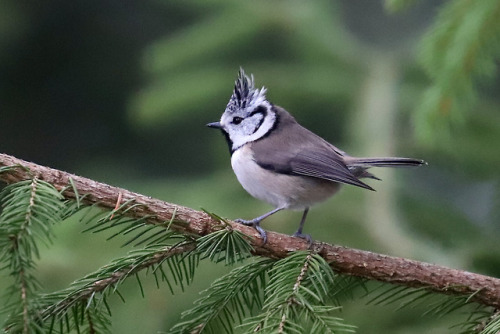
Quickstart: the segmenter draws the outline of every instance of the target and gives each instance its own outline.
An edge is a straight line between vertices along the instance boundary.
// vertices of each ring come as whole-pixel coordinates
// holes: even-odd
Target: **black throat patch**
[[[227,144],[228,144],[230,155],[231,155],[231,157],[234,152],[232,139],[231,141],[229,134],[225,131],[222,128],[221,131],[225,138]]]

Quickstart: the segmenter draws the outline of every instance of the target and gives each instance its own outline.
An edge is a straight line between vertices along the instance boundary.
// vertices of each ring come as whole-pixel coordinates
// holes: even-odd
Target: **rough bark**
[[[333,269],[340,273],[368,279],[414,287],[424,287],[442,293],[460,295],[472,295],[471,300],[496,308],[500,308],[500,279],[469,272],[417,261],[378,254],[371,252],[332,245],[315,241],[311,247],[328,261]],[[114,209],[120,196],[121,203],[129,202],[132,207],[126,214],[138,218],[147,216],[148,224],[161,224],[173,220],[171,228],[181,232],[200,236],[205,235],[220,228],[220,223],[213,219],[206,213],[182,206],[169,203],[123,189],[54,169],[27,162],[5,154],[0,154],[0,168],[14,166],[0,174],[0,180],[9,184],[36,177],[54,185],[68,199],[75,199],[75,187],[79,196],[85,195],[83,202],[97,205],[106,209]],[[267,244],[262,245],[259,235],[254,229],[231,221],[231,227],[249,236],[256,255],[273,258],[283,258],[290,252],[308,249],[308,243],[301,239],[269,231]]]

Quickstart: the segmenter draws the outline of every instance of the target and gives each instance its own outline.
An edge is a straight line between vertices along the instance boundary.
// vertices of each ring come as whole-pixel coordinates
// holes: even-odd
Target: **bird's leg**
[[[298,237],[307,240],[309,244],[309,246],[312,245],[312,239],[310,235],[308,234],[303,234],[302,232],[303,228],[309,209],[310,208],[306,208],[303,213],[302,218],[300,222],[298,230],[293,234],[294,237]]]
[[[267,241],[267,235],[265,231],[261,226],[260,228],[260,222],[271,215],[285,208],[283,207],[279,207],[258,217],[251,220],[237,219],[235,221],[244,225],[251,226],[255,228],[259,233],[263,239],[263,243],[264,245]]]

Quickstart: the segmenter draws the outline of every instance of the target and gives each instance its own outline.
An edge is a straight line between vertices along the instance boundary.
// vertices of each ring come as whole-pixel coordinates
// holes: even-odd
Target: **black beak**
[[[214,122],[206,124],[206,126],[210,127],[211,128],[222,129],[222,124],[221,126],[220,122]]]

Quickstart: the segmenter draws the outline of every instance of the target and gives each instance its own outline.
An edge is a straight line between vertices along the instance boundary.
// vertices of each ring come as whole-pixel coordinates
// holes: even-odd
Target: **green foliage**
[[[214,117],[214,107],[199,108],[208,105],[223,109],[229,95],[238,67],[242,66],[252,73],[260,68],[258,84],[275,87],[272,94],[285,90],[300,103],[308,105],[322,101],[327,108],[326,100],[331,99],[332,95],[344,97],[352,93],[358,83],[359,77],[351,56],[347,51],[350,47],[339,24],[338,7],[335,2],[326,1],[314,2],[297,1],[286,3],[263,1],[208,1],[199,7],[193,6],[185,9],[199,15],[198,11],[203,10],[204,15],[193,24],[182,25],[169,35],[154,42],[145,52],[143,65],[150,78],[150,83],[132,99],[129,110],[130,118],[136,126],[149,128],[184,120],[188,115],[197,115],[191,119],[197,123],[200,117]]]
[[[173,285],[178,285],[183,289],[192,282],[196,268],[199,262],[199,258],[196,253],[190,252],[194,249],[194,245],[187,242],[168,247],[163,245],[149,246],[142,249],[131,251],[128,255],[118,259],[94,272],[75,282],[66,290],[42,296],[41,299],[44,305],[42,316],[44,321],[51,319],[50,323],[59,323],[58,328],[71,329],[76,327],[83,322],[88,323],[82,315],[88,313],[93,316],[94,327],[98,323],[105,329],[108,321],[106,317],[98,317],[98,315],[111,313],[108,306],[107,299],[110,294],[118,294],[120,298],[124,300],[118,289],[123,282],[130,278],[136,278],[138,287],[143,295],[141,279],[138,274],[141,270],[146,270],[146,274],[153,274],[158,288],[161,281],[167,284],[173,294]]]
[[[480,330],[480,334],[498,334],[500,331],[500,315],[497,310],[488,320],[488,322],[481,324],[483,326],[477,326],[479,327],[475,328]]]
[[[257,83],[268,86],[271,99],[297,113],[299,119],[313,122],[332,139],[339,140],[349,134],[343,114],[355,116],[353,105],[364,99],[359,77],[370,63],[359,58],[372,55],[363,44],[356,31],[359,23],[342,24],[341,7],[330,1],[308,2],[301,1],[281,2],[263,1],[239,2],[216,1],[171,1],[162,14],[170,22],[164,38],[157,40],[146,50],[143,62],[150,85],[135,88],[129,116],[132,130],[160,128],[158,138],[147,137],[148,143],[159,142],[162,150],[155,157],[165,156],[164,164],[155,159],[168,176],[173,168],[184,169],[192,161],[207,158],[203,163],[218,159],[213,145],[209,154],[200,126],[219,115],[227,101],[236,69],[241,65],[257,75]],[[3,203],[0,221],[0,254],[2,271],[9,283],[0,299],[10,317],[4,327],[12,332],[26,326],[30,331],[51,327],[54,332],[111,332],[111,305],[107,302],[113,295],[129,300],[124,283],[127,279],[140,290],[147,288],[143,281],[146,274],[159,287],[169,291],[186,290],[199,270],[197,261],[208,260],[227,265],[238,265],[250,255],[251,249],[243,236],[221,224],[221,230],[195,241],[168,230],[169,222],[157,227],[147,223],[147,217],[132,219],[125,214],[130,203],[125,203],[115,212],[103,212],[93,207],[82,207],[82,198],[71,184],[78,200],[61,203],[59,194],[51,194],[52,201],[37,193],[33,207],[29,202],[31,181],[26,181],[25,188],[9,204]],[[430,225],[427,240],[438,243],[462,265],[478,271],[494,273],[496,257],[496,224],[500,206],[498,181],[500,120],[495,96],[480,96],[480,85],[495,73],[498,56],[498,1],[447,1],[421,47],[421,59],[432,84],[421,101],[421,74],[398,81],[403,89],[397,92],[400,97],[420,106],[416,118],[419,137],[433,143],[432,149],[415,148],[432,166],[445,169],[446,176],[454,174],[449,190],[442,183],[417,177],[416,186],[405,187],[414,199],[420,191],[426,199],[406,217],[416,225],[411,230],[422,231],[422,226]],[[87,231],[96,235],[111,232],[109,239],[123,240],[123,246],[138,248],[77,281],[67,289],[42,296],[36,260],[53,238],[52,226],[59,221],[80,214]],[[471,316],[462,327],[469,333],[496,334],[500,325],[489,309],[470,310],[465,297],[443,297],[426,290],[384,286],[374,291],[361,280],[335,275],[328,294],[331,300],[316,305],[308,300],[315,314],[338,314],[334,306],[341,306],[352,300],[364,302],[356,293],[361,288],[374,308],[389,304],[398,309],[424,310],[434,316],[460,312]],[[192,322],[193,328],[207,322],[206,330],[241,323],[275,310],[270,308],[262,309],[272,291],[266,289],[273,267],[272,260],[259,277],[256,261],[243,265],[214,283],[182,320]],[[227,179],[216,179],[220,197],[214,196],[213,183],[200,190],[215,178],[203,175],[203,180],[172,178],[162,182],[118,180],[122,182],[134,182],[146,192],[169,191],[194,206],[210,201],[212,207],[222,207],[234,198],[233,188],[221,186]],[[378,249],[369,232],[358,227],[362,217],[359,198],[345,191],[346,197],[335,199],[335,229],[343,231],[335,235],[335,242]],[[6,1],[0,14],[13,26],[21,26],[19,34],[33,23],[38,37],[43,20],[28,20],[30,12],[13,14]],[[147,259],[159,256],[169,249],[185,246],[185,242],[196,243],[198,254],[187,252],[169,257],[160,264],[147,265]],[[386,7],[393,12],[409,9],[417,0],[385,0]],[[310,227],[326,240],[332,235],[318,221],[328,221],[331,213],[323,208],[323,217]],[[286,324],[291,331],[302,331],[306,320],[297,316],[297,306]],[[85,163],[99,169],[100,176],[107,167],[117,172],[118,168],[96,163],[96,157],[83,154]],[[398,140],[412,142],[403,117],[393,127],[403,134]],[[88,295],[82,294],[98,281],[111,283],[99,292]],[[231,215],[252,210],[240,204],[222,210]],[[60,308],[42,324],[35,311],[43,309],[48,316],[56,304]],[[478,249],[488,255],[485,267],[478,267]],[[480,199],[485,192],[488,199],[477,206],[470,203],[467,196]],[[83,82],[78,72],[93,72],[74,67],[75,82]],[[492,187],[475,189],[477,179]],[[142,153],[126,158],[146,161]],[[118,157],[120,171],[126,168],[123,157]],[[109,243],[94,247],[107,253]],[[367,22],[377,18],[368,14],[359,21]],[[115,270],[122,271],[119,281],[113,281]],[[256,283],[243,285],[245,275]],[[28,209],[38,218],[26,219]],[[118,117],[109,117],[114,124],[121,124]],[[57,51],[50,46],[42,48],[44,52]],[[470,219],[479,210],[482,219]],[[240,283],[244,293],[231,287]],[[432,197],[433,187],[442,191]],[[90,66],[102,70],[103,63]],[[411,85],[413,95],[404,90]],[[461,132],[451,133],[453,127],[459,128]],[[202,171],[212,171],[208,163]],[[256,298],[252,305],[244,299]],[[137,68],[127,66],[136,75]],[[446,232],[446,223],[454,232]],[[104,152],[108,158],[114,152]],[[196,318],[198,312],[206,318]],[[408,66],[407,59],[400,68]],[[182,150],[174,143],[182,143]],[[38,45],[29,40],[27,45]]]
[[[329,292],[334,284],[335,275],[326,261],[318,255],[306,252],[296,252],[284,259],[276,262],[269,274],[270,280],[265,289],[266,299],[261,313],[248,321],[243,325],[251,332],[274,333],[304,333],[306,328],[310,328],[310,333],[325,333],[354,332],[354,327],[344,324],[341,318],[335,317],[331,314],[341,308],[328,305],[329,297]]]
[[[416,2],[419,0],[385,0],[384,4],[386,8],[389,12],[394,13],[400,12],[408,9]]]
[[[222,218],[212,213],[205,211],[207,213],[213,218],[219,221],[223,224],[224,228],[220,230],[200,238],[197,241],[197,251],[201,254],[203,258],[207,258],[216,263],[224,261],[226,265],[233,265],[234,263],[238,263],[251,256],[251,254],[253,247],[249,244],[248,237],[238,231],[232,229],[230,225]]]
[[[95,212],[95,210],[89,211],[95,213],[83,217],[82,219],[86,225],[90,225],[83,231],[88,232],[98,233],[110,230],[117,230],[106,239],[110,240],[119,236],[124,236],[129,237],[123,246],[131,245],[136,246],[144,245],[148,246],[161,244],[169,242],[177,238],[183,242],[184,237],[172,231],[167,228],[175,218],[175,213],[170,221],[161,226],[147,223],[148,216],[144,216],[140,218],[132,218],[126,215],[132,208],[139,206],[139,204],[132,204],[132,201],[122,203],[116,210],[108,212]]]
[[[429,290],[384,285],[380,288],[370,289],[363,280],[336,274],[320,255],[309,252],[296,252],[281,260],[263,259],[248,260],[253,250],[246,237],[217,215],[208,213],[222,224],[220,230],[197,239],[185,236],[168,229],[173,220],[155,226],[147,224],[147,217],[135,219],[125,215],[136,204],[129,202],[110,212],[103,212],[92,207],[83,206],[82,197],[75,201],[67,201],[49,184],[35,178],[6,187],[1,193],[0,236],[2,269],[8,271],[13,280],[6,293],[4,312],[10,315],[4,326],[5,332],[48,332],[53,333],[88,332],[111,333],[111,308],[108,297],[115,295],[125,302],[126,296],[120,292],[121,285],[131,278],[144,297],[142,277],[147,276],[153,277],[158,289],[164,284],[173,295],[176,285],[183,291],[193,282],[200,260],[208,259],[215,263],[224,262],[226,266],[239,265],[221,278],[215,280],[196,302],[193,308],[183,313],[181,321],[171,329],[169,333],[232,333],[249,332],[272,333],[331,333],[354,332],[355,327],[347,324],[337,315],[346,301],[358,299],[356,292],[361,287],[370,298],[369,303],[377,305],[399,304],[398,308],[425,305],[428,314],[442,316],[471,305],[470,296],[454,297],[442,297]],[[38,256],[40,242],[49,246],[53,237],[51,227],[63,219],[76,214],[80,214],[80,222],[87,225],[86,232],[113,231],[109,239],[120,236],[128,238],[125,245],[135,244],[136,248],[58,292],[40,294],[41,287],[37,281],[35,260]],[[500,325],[497,317],[491,317],[485,308],[478,307],[467,311],[471,317],[460,326],[464,333],[473,333],[481,326],[481,334],[492,334]]]
[[[206,331],[206,333],[233,333],[235,327],[235,323],[242,323],[245,318],[253,311],[261,309],[263,304],[263,294],[262,290],[266,283],[266,273],[273,267],[274,261],[267,259],[252,262],[232,270],[230,273],[214,281],[210,288],[202,292],[202,297],[195,302],[195,307],[187,311],[182,314],[183,321],[174,326],[169,333],[178,333],[199,332]]]
[[[211,287],[204,291],[201,298],[195,302],[195,307],[183,313],[183,319],[187,319],[173,327],[170,333],[198,333],[203,331],[209,333],[235,333],[235,323],[241,324],[240,329],[246,332],[274,333],[297,332],[326,333],[353,332],[354,327],[344,324],[341,318],[332,316],[332,313],[339,311],[341,307],[329,305],[331,301],[330,293],[335,285],[337,276],[326,262],[318,255],[307,252],[297,252],[284,259],[275,262],[269,259],[254,261],[233,270],[213,283]],[[346,286],[341,285],[339,290]]]
[[[412,288],[401,286],[392,287],[382,284],[379,289],[376,289],[370,292],[371,298],[368,303],[376,305],[380,305],[399,304],[397,308],[398,310],[407,307],[414,308],[418,306],[425,305],[426,309],[423,315],[432,315],[441,317],[469,305],[470,300],[470,296],[436,296],[435,292],[431,290],[423,288]],[[383,291],[376,292],[381,289]]]
[[[367,304],[380,305],[397,305],[396,311],[406,308],[416,309],[420,307],[424,309],[422,316],[444,317],[452,313],[459,311],[470,315],[462,322],[451,327],[459,333],[464,334],[491,334],[497,332],[486,332],[487,328],[494,328],[495,317],[490,315],[495,311],[488,307],[483,307],[471,301],[474,295],[453,296],[437,295],[434,291],[423,288],[412,288],[404,286],[392,286],[385,284],[380,284],[377,288],[366,290],[366,296],[370,298]]]
[[[22,256],[28,257],[39,256],[38,242],[42,242],[46,244],[50,244],[52,235],[49,227],[59,220],[61,211],[64,207],[62,201],[63,198],[52,185],[35,178],[36,179],[23,181],[5,187],[0,195],[0,200],[2,203],[2,211],[0,218],[2,224],[1,237],[2,260],[4,260],[9,251],[18,253]]]
[[[448,3],[440,12],[435,24],[421,43],[421,62],[432,80],[432,85],[425,91],[423,100],[419,105],[416,116],[417,133],[421,139],[435,141],[449,139],[449,129],[457,125],[463,125],[466,118],[466,112],[470,112],[477,99],[477,85],[487,79],[495,76],[500,50],[500,2],[496,0],[473,1],[463,0],[456,0]]]
[[[138,272],[146,270],[146,274],[152,274],[158,287],[162,282],[167,284],[170,292],[174,293],[173,285],[179,286],[182,290],[193,281],[195,270],[201,258],[209,258],[215,262],[224,261],[228,264],[232,264],[250,256],[251,247],[241,233],[228,228],[228,224],[221,220],[226,226],[219,231],[198,239],[196,244],[193,239],[185,237],[167,229],[171,222],[163,226],[154,226],[145,224],[146,218],[134,219],[123,215],[135,204],[125,203],[112,212],[93,215],[85,215],[81,220],[90,225],[86,230],[96,233],[113,229],[118,229],[108,239],[114,238],[120,235],[134,234],[124,245],[128,245],[135,241],[137,245],[146,244],[144,248],[132,251],[126,256],[115,260],[111,263],[75,282],[67,289],[54,293],[42,296],[43,311],[42,318],[46,323],[51,318],[51,330],[57,329],[61,332],[67,332],[84,324],[100,325],[104,331],[107,327],[108,317],[93,317],[93,323],[89,320],[84,322],[84,315],[88,318],[90,314],[110,314],[107,298],[112,294],[118,294],[120,298],[124,300],[118,289],[123,282],[131,277],[136,278],[142,294],[142,284]],[[161,234],[157,231],[150,233],[153,229],[165,231]],[[248,281],[246,276],[243,282],[247,287]],[[214,218],[221,219],[215,215],[211,214]]]
[[[45,333],[67,333],[75,331],[78,333],[111,333],[111,321],[109,309],[102,310],[102,309],[96,306],[97,301],[93,300],[91,305],[81,303],[71,308],[72,313],[66,313],[58,322],[56,317],[52,317],[52,321],[46,321],[46,328],[40,328],[40,332]]]
[[[0,270],[7,271],[13,282],[5,291],[3,312],[9,313],[9,317],[3,327],[12,332],[22,331],[27,332],[33,332],[40,329],[37,318],[29,316],[38,308],[37,296],[40,286],[34,273],[36,265],[34,260],[39,257],[39,243],[50,244],[52,236],[51,230],[54,223],[58,222],[64,207],[62,197],[52,185],[35,178],[31,180],[22,181],[5,187],[0,194],[0,199],[2,211],[0,217]]]

